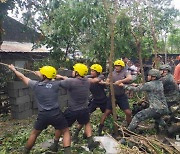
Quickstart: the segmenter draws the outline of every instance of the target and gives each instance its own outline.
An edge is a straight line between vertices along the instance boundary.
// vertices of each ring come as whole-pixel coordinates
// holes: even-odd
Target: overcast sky
[[[173,0],[172,4],[175,8],[180,10],[180,0]]]
[[[180,0],[173,0],[172,2],[172,6],[176,7],[175,8],[180,10]],[[11,11],[8,11],[8,15],[12,17],[17,20],[21,20],[19,19],[23,16],[22,15],[20,12],[17,19],[16,15],[13,15]]]

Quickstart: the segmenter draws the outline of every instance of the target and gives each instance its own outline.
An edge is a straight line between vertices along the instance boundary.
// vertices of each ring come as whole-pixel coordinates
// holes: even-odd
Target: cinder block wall
[[[28,87],[21,81],[18,81],[18,79],[15,79],[15,81],[8,82],[8,94],[10,98],[11,110],[12,118],[17,119],[25,119],[32,116],[33,114],[37,114],[38,112],[37,105],[37,101],[32,90]],[[59,104],[61,109],[63,110],[67,107],[68,103],[68,96],[67,91],[62,88],[60,88],[59,93]],[[58,71],[59,74],[70,77],[72,75],[72,71],[66,70],[62,71]],[[35,75],[31,74],[24,74],[28,77],[33,80],[39,80]]]
[[[12,117],[15,119],[23,119],[32,116],[33,111],[32,110],[32,106],[31,97],[29,92],[29,88],[21,81],[13,81],[8,83],[8,94],[10,99],[11,111]]]

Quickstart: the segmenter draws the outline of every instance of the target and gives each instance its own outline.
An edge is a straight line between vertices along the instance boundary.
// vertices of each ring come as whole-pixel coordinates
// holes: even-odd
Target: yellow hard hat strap
[[[75,77],[77,77],[78,76],[83,78],[85,76],[81,76],[78,72],[79,71],[75,71]]]

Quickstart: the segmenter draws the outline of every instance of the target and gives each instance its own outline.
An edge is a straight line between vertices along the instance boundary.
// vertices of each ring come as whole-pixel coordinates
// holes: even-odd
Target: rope
[[[14,68],[25,71],[30,72],[34,74],[34,71],[22,68],[16,67]],[[8,67],[10,65],[0,62],[0,64]]]

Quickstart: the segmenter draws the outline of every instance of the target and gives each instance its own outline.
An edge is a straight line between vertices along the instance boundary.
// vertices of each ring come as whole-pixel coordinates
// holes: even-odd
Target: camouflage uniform
[[[154,81],[147,82],[143,85],[140,85],[137,87],[130,86],[126,85],[125,88],[129,89],[127,90],[140,91],[146,91],[148,96],[149,106],[148,108],[141,111],[136,114],[133,118],[129,126],[128,125],[128,129],[132,131],[137,127],[140,122],[150,118],[154,118],[156,123],[160,124],[161,125],[165,126],[165,123],[161,118],[162,115],[168,114],[168,109],[167,105],[163,91],[163,86],[162,81],[156,80],[152,80]]]
[[[167,75],[161,78],[162,83],[163,81],[164,93],[168,107],[170,107],[175,104],[177,104],[180,98],[179,97],[178,87],[177,84],[176,84],[172,74],[170,73],[167,74]]]

